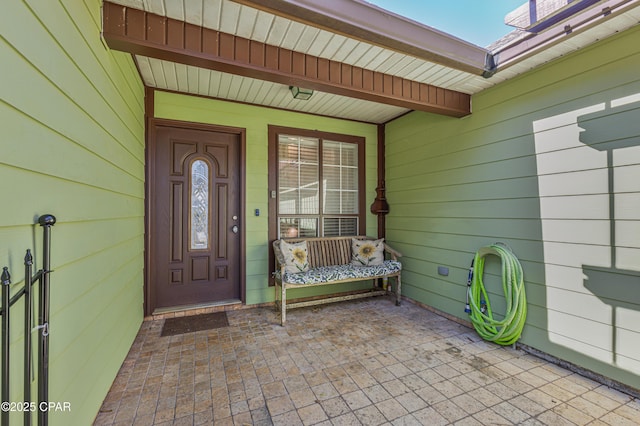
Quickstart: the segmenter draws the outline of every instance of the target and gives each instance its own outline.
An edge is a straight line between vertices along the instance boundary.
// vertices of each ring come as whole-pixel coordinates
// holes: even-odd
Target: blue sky
[[[504,24],[504,16],[529,0],[365,0],[371,3],[388,10],[435,28],[482,47],[485,47],[513,30],[513,28]]]

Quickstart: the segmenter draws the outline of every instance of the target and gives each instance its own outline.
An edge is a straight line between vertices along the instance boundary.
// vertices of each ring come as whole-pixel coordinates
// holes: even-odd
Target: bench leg
[[[396,284],[397,282],[396,291],[396,306],[400,306],[401,302],[401,278],[399,274],[396,278]]]
[[[281,326],[284,326],[286,319],[286,287],[284,283],[282,283],[281,290],[281,301],[280,305],[281,309]]]

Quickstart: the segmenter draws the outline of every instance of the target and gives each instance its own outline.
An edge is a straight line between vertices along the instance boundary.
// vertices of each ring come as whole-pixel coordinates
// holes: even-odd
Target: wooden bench
[[[401,265],[397,258],[403,256],[397,251],[384,244],[385,259],[382,265],[376,266],[356,266],[351,264],[352,258],[352,237],[361,240],[376,240],[365,236],[350,237],[300,238],[285,239],[287,243],[307,242],[307,260],[310,268],[308,272],[293,273],[285,271],[285,256],[281,249],[281,240],[274,241],[273,246],[275,257],[275,293],[276,309],[280,308],[281,316],[281,325],[285,325],[287,308],[301,307],[387,294],[391,288],[388,278],[395,277],[395,293],[396,305],[400,305],[401,295]],[[373,280],[373,287],[370,291],[366,292],[293,303],[287,303],[287,289],[336,284],[365,280]],[[383,288],[376,287],[377,279],[383,279]]]

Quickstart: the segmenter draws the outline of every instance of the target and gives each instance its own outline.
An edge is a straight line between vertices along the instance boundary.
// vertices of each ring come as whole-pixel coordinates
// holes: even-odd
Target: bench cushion
[[[313,268],[306,272],[298,273],[291,273],[285,272],[285,276],[283,281],[289,284],[315,284],[324,282],[353,279],[357,279],[382,276],[396,273],[401,270],[401,262],[392,260],[385,260],[381,265],[367,266],[354,266],[350,264],[342,265],[326,266]],[[279,272],[276,272],[276,277],[279,278]]]

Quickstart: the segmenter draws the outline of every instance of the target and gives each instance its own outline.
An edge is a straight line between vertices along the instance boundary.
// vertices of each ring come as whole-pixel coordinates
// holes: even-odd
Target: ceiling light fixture
[[[295,86],[289,86],[289,88],[292,94],[295,99],[304,100],[308,100],[313,95],[313,91],[312,89],[308,89],[302,88]]]

